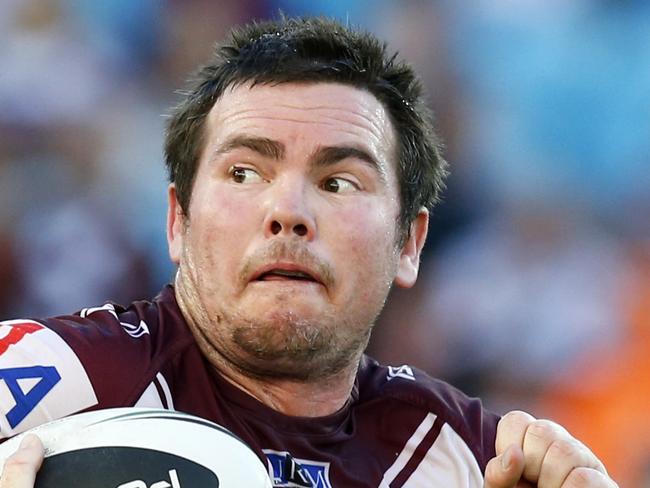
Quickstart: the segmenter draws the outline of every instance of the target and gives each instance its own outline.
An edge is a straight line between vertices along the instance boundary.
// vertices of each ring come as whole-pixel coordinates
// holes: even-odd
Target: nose
[[[316,222],[307,199],[308,198],[306,185],[292,181],[279,182],[278,180],[268,191],[266,203],[267,210],[264,222],[264,233],[267,238],[276,236],[295,237],[312,240],[316,232]]]

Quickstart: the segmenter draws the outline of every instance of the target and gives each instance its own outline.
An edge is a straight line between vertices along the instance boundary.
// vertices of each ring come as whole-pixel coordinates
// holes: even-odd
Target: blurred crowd
[[[161,149],[166,115],[191,71],[210,56],[212,45],[234,24],[277,15],[326,14],[375,32],[415,65],[425,83],[452,170],[444,202],[434,211],[420,279],[413,291],[394,290],[371,343],[371,352],[385,362],[412,364],[484,398],[489,407],[499,412],[517,406],[563,422],[605,459],[621,486],[650,486],[650,273],[650,2],[643,0],[478,0],[470,3],[451,0],[165,0],[1,0],[0,11],[0,317],[57,315],[111,300],[124,303],[154,295],[172,276],[165,240],[166,179]]]

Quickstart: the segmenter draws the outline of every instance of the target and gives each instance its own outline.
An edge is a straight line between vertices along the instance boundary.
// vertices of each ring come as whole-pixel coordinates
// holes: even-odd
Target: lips
[[[316,272],[303,266],[292,263],[274,263],[262,267],[254,273],[250,281],[300,281],[322,283],[321,279]]]

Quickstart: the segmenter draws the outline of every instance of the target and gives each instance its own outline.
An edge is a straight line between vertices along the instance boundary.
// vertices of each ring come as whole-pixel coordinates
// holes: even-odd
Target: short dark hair
[[[434,130],[431,113],[423,97],[421,84],[411,67],[387,52],[387,46],[370,33],[353,30],[331,19],[319,18],[284,18],[274,21],[255,22],[233,29],[226,40],[216,46],[212,61],[198,71],[189,89],[183,92],[184,98],[174,110],[168,124],[165,145],[165,155],[170,181],[175,183],[180,207],[187,214],[198,162],[204,143],[205,119],[213,105],[226,89],[243,83],[332,82],[347,84],[370,92],[384,105],[396,130],[397,140],[397,171],[401,199],[399,226],[401,243],[408,237],[410,225],[422,206],[430,208],[437,202],[444,187],[447,165],[441,154],[441,144]]]

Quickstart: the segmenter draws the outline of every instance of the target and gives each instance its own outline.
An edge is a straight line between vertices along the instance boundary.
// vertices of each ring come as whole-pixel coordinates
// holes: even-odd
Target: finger
[[[582,467],[573,470],[569,475],[563,485],[560,486],[563,488],[619,488],[617,483],[600,470]]]
[[[603,465],[587,447],[572,437],[568,436],[564,438],[559,438],[553,441],[548,448],[542,463],[538,483],[539,487],[550,488],[561,488],[570,475],[578,468],[587,468],[605,474],[606,472]]]
[[[524,467],[524,455],[520,446],[512,444],[503,453],[491,459],[486,466],[484,484],[484,488],[515,488],[522,475]]]
[[[523,448],[524,436],[529,425],[536,420],[533,416],[525,412],[519,411],[511,411],[503,416],[499,422],[497,428],[496,442],[495,444],[497,456],[503,453],[509,446],[515,444]]]
[[[573,439],[566,430],[558,424],[548,420],[535,420],[529,424],[524,435],[523,448],[525,459],[524,477],[531,482],[538,482],[540,475],[543,462],[549,448],[556,440],[565,439]],[[566,471],[565,476],[569,473]]]
[[[41,466],[44,454],[44,449],[40,439],[36,436],[31,434],[26,436],[21,442],[17,451],[6,460],[0,481],[0,488],[33,488],[37,471]]]

